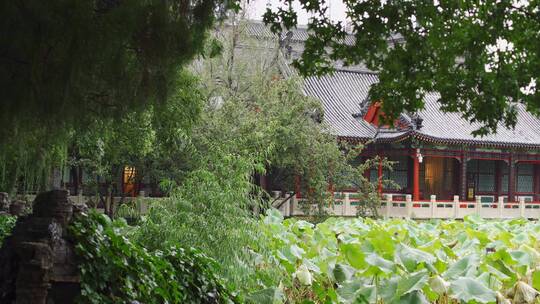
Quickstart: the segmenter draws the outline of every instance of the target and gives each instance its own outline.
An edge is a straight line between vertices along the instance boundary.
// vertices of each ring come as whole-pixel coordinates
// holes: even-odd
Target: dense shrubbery
[[[0,247],[5,237],[7,237],[10,233],[12,229],[15,225],[16,219],[16,217],[8,215],[0,215]]]
[[[168,247],[162,251],[149,251],[143,247],[130,241],[126,236],[126,231],[130,228],[121,220],[112,221],[105,215],[93,213],[79,217],[71,227],[70,232],[76,242],[76,251],[81,260],[80,268],[81,274],[81,303],[128,303],[133,300],[143,303],[238,303],[235,295],[226,287],[221,279],[216,275],[218,267],[217,263],[196,249],[186,249],[175,246]]]
[[[286,295],[289,303],[368,303],[483,303],[526,304],[537,303],[540,299],[540,247],[537,240],[540,236],[540,224],[522,219],[502,221],[488,221],[472,216],[462,221],[430,221],[422,222],[398,219],[385,220],[332,218],[317,225],[298,219],[284,220],[277,211],[269,214],[261,225],[273,239],[272,245],[275,258],[288,273],[283,279],[283,291]]]

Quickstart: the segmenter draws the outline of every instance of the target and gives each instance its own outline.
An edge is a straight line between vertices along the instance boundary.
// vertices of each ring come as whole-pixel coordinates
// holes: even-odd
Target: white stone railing
[[[383,202],[378,210],[380,216],[391,218],[401,218],[424,219],[436,218],[441,219],[461,219],[467,215],[476,214],[483,218],[492,219],[502,219],[517,218],[521,217],[533,219],[540,219],[540,203],[536,202],[525,202],[524,198],[520,198],[519,202],[507,202],[506,204],[501,196],[497,202],[488,203],[481,201],[479,196],[474,202],[466,201],[460,201],[458,196],[454,196],[453,201],[437,201],[436,196],[432,194],[429,201],[412,201],[412,195],[405,195],[405,200],[395,200],[393,194],[386,194]],[[362,203],[356,198],[357,194],[344,192],[345,193],[336,193],[333,206],[325,207],[325,211],[330,215],[337,216],[357,216],[357,206]],[[279,210],[284,216],[299,216],[306,215],[304,211],[309,210],[306,205],[303,205],[304,200],[293,197],[283,204],[275,204],[276,207],[280,205]],[[316,206],[309,206],[311,210],[315,210]]]
[[[424,219],[436,218],[441,219],[461,219],[467,215],[477,214],[486,219],[506,219],[522,217],[532,219],[540,219],[540,202],[526,202],[522,196],[518,202],[504,202],[504,197],[499,197],[498,201],[490,203],[482,202],[478,196],[475,202],[465,201],[460,201],[458,195],[451,201],[445,201],[437,200],[435,195],[431,195],[429,201],[412,201],[412,195],[400,195],[384,194],[385,198],[378,212],[380,216],[391,218],[401,218]],[[357,193],[349,192],[335,192],[334,204],[324,208],[327,213],[334,216],[356,216],[360,202]],[[285,217],[305,215],[306,210],[316,211],[316,206],[306,206],[304,199],[292,196],[287,201],[283,202],[289,195],[279,198],[280,192],[274,191],[274,197],[278,200],[273,204]],[[143,214],[147,212],[151,200],[159,200],[160,198],[145,197],[142,191],[138,197],[123,197],[124,202],[139,198],[145,198],[137,203],[137,211]],[[74,203],[86,203],[90,200],[96,201],[96,196],[85,196],[81,194],[68,196]],[[24,198],[28,201],[32,201],[36,196],[28,195]],[[121,201],[122,197],[114,197],[113,201],[117,203]],[[396,197],[404,197],[404,200],[397,200]]]

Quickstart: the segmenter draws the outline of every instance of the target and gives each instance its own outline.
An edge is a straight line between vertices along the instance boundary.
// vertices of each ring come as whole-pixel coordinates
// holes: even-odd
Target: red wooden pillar
[[[510,153],[509,160],[509,172],[508,177],[509,175],[508,186],[508,202],[513,202],[515,201],[515,197],[516,179],[515,169],[516,163],[515,165],[513,153]]]
[[[501,197],[502,185],[502,179],[501,170],[502,172],[501,165],[501,161],[496,161],[495,164],[496,165],[495,172],[495,189],[497,194],[497,198],[496,198],[497,200],[500,195]]]
[[[462,151],[460,167],[461,167],[460,172],[460,173],[459,194],[462,201],[466,201],[467,199],[467,164],[468,160],[467,153],[466,151]]]
[[[419,201],[420,199],[420,195],[419,184],[420,180],[419,175],[420,164],[419,162],[418,155],[415,154],[413,157],[413,198],[412,196],[413,201]]]
[[[536,163],[533,164],[534,172],[533,170],[534,174],[533,180],[534,184],[534,194],[533,199],[534,201],[538,201],[538,195],[540,192],[540,166]]]
[[[298,174],[296,175],[295,176],[295,194],[296,198],[300,198],[301,186],[301,178]]]
[[[382,195],[382,177],[383,173],[382,158],[379,159],[378,170],[378,191],[379,195]]]

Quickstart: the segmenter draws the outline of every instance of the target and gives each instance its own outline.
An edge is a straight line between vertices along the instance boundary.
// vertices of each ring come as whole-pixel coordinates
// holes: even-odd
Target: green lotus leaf
[[[368,285],[361,281],[357,280],[352,281],[344,282],[338,290],[338,294],[342,303],[350,304],[369,303],[376,303],[377,290],[375,285]]]
[[[417,290],[414,291],[406,294],[393,303],[400,304],[429,304],[429,302],[421,291]]]
[[[334,267],[332,273],[333,278],[335,282],[340,283],[350,280],[353,276],[355,272],[355,269],[347,265],[339,263],[337,263]]]
[[[396,296],[401,298],[404,295],[410,293],[414,291],[420,291],[428,281],[428,274],[426,270],[422,270],[411,275],[403,276],[399,279],[397,283]]]
[[[401,262],[402,265],[410,272],[415,271],[419,263],[424,263],[431,264],[435,263],[436,259],[434,256],[424,251],[417,249],[404,245],[399,245],[397,252],[397,256]]]
[[[454,279],[458,277],[465,276],[471,273],[476,271],[476,268],[479,263],[479,257],[475,254],[471,254],[459,260],[450,266],[444,274],[445,279]]]
[[[498,278],[498,277],[488,272],[485,272],[480,275],[477,279],[484,284],[484,285],[493,290],[499,290],[501,289],[503,284],[502,283]]]
[[[280,304],[285,302],[285,296],[281,288],[277,287],[273,288],[269,288],[257,291],[249,295],[248,298],[249,303],[266,304]]]
[[[488,288],[478,280],[473,278],[467,277],[460,277],[455,280],[451,282],[450,289],[450,293],[452,297],[460,301],[467,303],[471,301],[475,301],[479,303],[490,303],[496,301],[496,293],[492,290]]]
[[[377,254],[375,253],[370,253],[365,259],[366,262],[370,265],[371,265],[371,268],[375,268],[377,271],[375,272],[380,272],[389,273],[393,272],[395,269],[395,264],[392,262],[383,258]]]
[[[298,259],[302,259],[304,254],[305,254],[305,250],[301,248],[294,244],[290,246],[290,251],[291,255]]]
[[[271,223],[278,224],[282,223],[284,218],[280,211],[274,208],[271,208],[266,211],[266,217],[264,217],[264,220],[263,220],[265,224],[269,224]]]
[[[524,266],[528,266],[532,264],[533,260],[529,253],[526,252],[521,250],[515,250],[508,252],[517,263],[517,265]]]
[[[538,269],[533,271],[531,277],[532,285],[536,290],[540,290],[540,270]]]
[[[344,244],[340,245],[340,249],[341,253],[345,258],[349,264],[357,269],[362,269],[366,267],[365,256],[359,244],[357,243],[346,243],[348,244]]]

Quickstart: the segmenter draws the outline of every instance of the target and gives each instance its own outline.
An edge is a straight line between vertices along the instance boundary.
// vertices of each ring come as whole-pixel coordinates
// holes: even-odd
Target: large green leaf
[[[366,267],[365,257],[360,246],[360,244],[356,243],[348,243],[340,245],[341,254],[345,256],[346,260],[348,261],[350,265],[358,269],[362,269]]]
[[[255,304],[279,304],[284,303],[285,297],[283,291],[279,288],[268,288],[252,293],[248,298],[248,302]]]
[[[532,264],[533,260],[533,259],[529,253],[521,250],[515,250],[508,252],[517,263],[518,265],[523,266],[529,266]]]
[[[533,286],[536,290],[540,290],[540,270],[536,270],[532,272],[532,288]]]
[[[417,290],[413,291],[404,295],[395,302],[393,303],[400,304],[429,304],[429,302],[421,291]]]
[[[386,273],[390,273],[394,271],[395,269],[395,264],[392,262],[381,257],[378,254],[374,253],[370,253],[365,259],[366,262],[373,268],[375,273],[383,272]]]
[[[350,280],[354,274],[355,273],[355,269],[347,265],[339,263],[337,263],[334,268],[332,272],[333,278],[335,282],[340,283]]]
[[[282,223],[284,218],[280,211],[274,208],[271,208],[266,211],[266,217],[264,217],[264,223],[267,224],[273,223],[276,224]]]
[[[398,249],[396,254],[404,267],[410,272],[415,271],[419,263],[424,263],[431,264],[435,263],[436,259],[433,255],[424,251],[417,249],[404,245],[399,245]]]
[[[413,291],[417,291],[421,290],[428,280],[428,274],[426,270],[422,270],[407,276],[402,276],[398,281],[396,293],[396,297],[401,297],[404,295]]]
[[[459,277],[450,284],[450,290],[452,297],[458,300],[465,302],[475,301],[479,303],[488,303],[495,302],[496,298],[496,293],[492,290],[488,289],[486,286],[476,279],[468,277]]]
[[[375,303],[376,301],[377,290],[375,285],[368,285],[361,281],[357,280],[352,281],[344,282],[338,290],[338,294],[340,298],[341,302],[348,304],[351,303],[357,304],[362,303]]]
[[[459,260],[450,266],[446,272],[444,273],[444,277],[448,279],[454,279],[461,276],[465,276],[472,273],[474,274],[479,263],[479,257],[475,254],[471,254]]]

